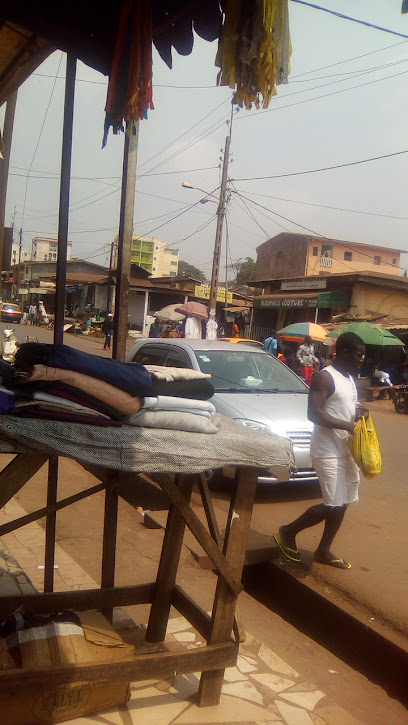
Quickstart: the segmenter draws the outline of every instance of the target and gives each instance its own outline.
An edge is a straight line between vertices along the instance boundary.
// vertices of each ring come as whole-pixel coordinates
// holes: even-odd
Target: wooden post
[[[54,343],[62,343],[65,307],[65,296],[66,268],[68,241],[69,208],[70,190],[72,146],[74,103],[76,68],[76,57],[68,52],[67,57],[65,91],[63,131],[61,163],[60,190],[58,234],[58,246],[56,270],[56,285],[54,339]]]
[[[124,362],[126,355],[126,347],[128,323],[128,307],[131,261],[131,252],[133,232],[133,225],[137,158],[139,123],[138,120],[135,124],[135,133],[125,133],[120,213],[119,234],[117,260],[114,325],[113,348],[113,358]]]
[[[245,558],[247,538],[250,524],[257,483],[258,473],[257,469],[251,468],[239,468],[236,473],[235,488],[231,501],[224,543],[224,552],[227,563],[236,578],[240,578]],[[237,598],[233,594],[228,586],[219,576],[214,601],[211,632],[209,643],[213,644],[222,642],[226,643],[231,637]],[[198,703],[200,706],[215,705],[219,703],[224,673],[224,669],[220,669],[201,674]]]
[[[52,592],[54,588],[54,574],[55,552],[56,522],[56,510],[47,513],[46,519],[45,555],[44,566],[44,592]],[[57,501],[58,475],[58,457],[54,456],[49,459],[48,469],[48,480],[47,503],[47,507],[54,505]]]
[[[101,588],[113,588],[115,584],[116,541],[117,535],[118,501],[119,496],[118,491],[118,483],[116,471],[109,471],[108,479],[106,483],[104,523],[102,560]],[[112,621],[112,608],[108,609],[103,609],[102,612],[109,621]]]
[[[5,269],[9,270],[9,266],[4,268],[3,263],[4,236],[5,218],[5,214],[7,191],[10,157],[13,131],[15,111],[17,99],[17,91],[12,92],[7,100],[4,124],[3,133],[3,160],[0,167],[1,171],[0,176],[0,262],[1,270]],[[10,266],[11,259],[6,263]]]
[[[171,504],[169,510],[158,571],[155,589],[146,636],[146,640],[150,642],[162,642],[165,638],[171,603],[172,596],[175,584],[185,529],[185,521],[175,505]],[[190,502],[194,476],[185,477],[177,476],[175,482],[184,495],[188,504]]]

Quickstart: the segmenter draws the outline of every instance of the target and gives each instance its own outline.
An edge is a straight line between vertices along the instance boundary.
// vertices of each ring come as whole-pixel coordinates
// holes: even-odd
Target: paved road
[[[298,543],[307,566],[289,568],[291,573],[339,603],[340,599],[354,602],[360,610],[359,616],[371,626],[380,628],[382,622],[403,633],[402,642],[408,649],[408,564],[407,555],[408,497],[408,416],[396,414],[389,400],[370,404],[379,436],[383,455],[383,473],[373,480],[362,479],[360,504],[351,506],[333,547],[334,551],[352,563],[352,570],[340,571],[312,563],[312,553],[316,548],[321,532],[320,526],[307,530],[299,536]],[[253,528],[270,535],[282,524],[293,519],[320,498],[318,489],[310,486],[286,486],[259,487],[252,523]],[[64,343],[89,352],[109,356],[109,352],[102,351],[103,339],[65,333]],[[35,334],[40,342],[53,342],[53,334],[51,330],[16,324],[15,333],[19,342],[24,342],[26,335]],[[216,504],[222,508],[226,508],[225,493],[216,492]],[[8,326],[2,322],[1,329]]]
[[[313,553],[321,536],[322,526],[303,531],[298,538],[298,543],[306,565],[290,565],[288,571],[339,604],[355,603],[358,611],[351,611],[379,631],[383,631],[382,622],[399,632],[394,639],[408,650],[408,564],[407,557],[408,493],[408,416],[396,414],[389,400],[370,404],[380,441],[383,457],[383,473],[373,480],[362,479],[359,503],[349,507],[343,525],[333,545],[333,551],[353,564],[348,572],[313,563]],[[281,525],[294,519],[307,508],[320,500],[319,488],[299,485],[291,489],[287,486],[259,487],[252,520],[252,527],[266,534],[271,534]],[[223,494],[218,493],[218,504],[224,507]],[[277,551],[277,561],[282,560]]]

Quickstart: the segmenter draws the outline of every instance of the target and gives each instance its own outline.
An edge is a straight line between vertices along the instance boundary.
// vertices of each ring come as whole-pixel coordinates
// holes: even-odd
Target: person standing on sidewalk
[[[102,331],[105,335],[105,341],[103,349],[111,349],[111,340],[114,326],[113,321],[113,317],[112,313],[108,313],[102,325]]]
[[[310,386],[315,368],[315,366],[319,365],[319,360],[315,355],[311,337],[306,335],[304,343],[300,345],[297,351],[297,358],[300,364],[302,372],[302,376],[306,383]]]
[[[324,521],[324,531],[314,556],[315,561],[342,569],[352,568],[348,562],[332,553],[330,548],[343,520],[348,504],[358,501],[359,478],[359,470],[351,454],[349,444],[350,436],[353,432],[356,420],[368,412],[358,406],[356,386],[351,375],[357,374],[364,359],[365,347],[363,341],[353,333],[344,333],[339,336],[336,345],[336,357],[334,363],[314,376],[310,389],[308,403],[308,417],[315,425],[311,440],[311,450],[312,462],[318,476],[323,498],[323,503],[312,506],[296,520],[281,527],[274,535],[275,540],[284,555],[293,561],[300,562],[301,558],[296,543],[296,535],[302,531]]]

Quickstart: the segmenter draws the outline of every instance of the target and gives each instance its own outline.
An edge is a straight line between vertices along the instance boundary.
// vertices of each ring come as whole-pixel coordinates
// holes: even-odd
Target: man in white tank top
[[[311,453],[313,465],[318,475],[323,498],[323,503],[311,507],[295,521],[282,527],[274,535],[275,540],[284,555],[293,561],[302,561],[296,543],[296,537],[299,532],[324,521],[324,529],[322,537],[315,554],[315,561],[343,569],[348,569],[352,566],[346,561],[332,553],[330,548],[343,520],[348,505],[358,500],[359,470],[351,455],[349,444],[356,420],[366,413],[357,403],[357,391],[352,375],[357,374],[364,359],[365,348],[362,339],[353,333],[344,333],[337,339],[335,363],[314,376],[309,393],[308,408],[308,417],[315,425],[311,443]]]

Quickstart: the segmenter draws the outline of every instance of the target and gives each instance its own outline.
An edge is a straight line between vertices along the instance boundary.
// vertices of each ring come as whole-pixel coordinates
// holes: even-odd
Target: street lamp
[[[209,304],[209,313],[210,317],[215,318],[216,312],[217,295],[219,278],[219,271],[221,251],[221,245],[223,222],[225,214],[226,196],[226,191],[229,157],[229,151],[231,139],[231,135],[227,135],[225,145],[222,178],[220,190],[220,194],[217,212],[217,225],[214,246],[213,260]],[[206,192],[198,187],[196,187],[188,182],[183,182],[182,185],[185,188],[195,188],[209,196],[213,194]]]

